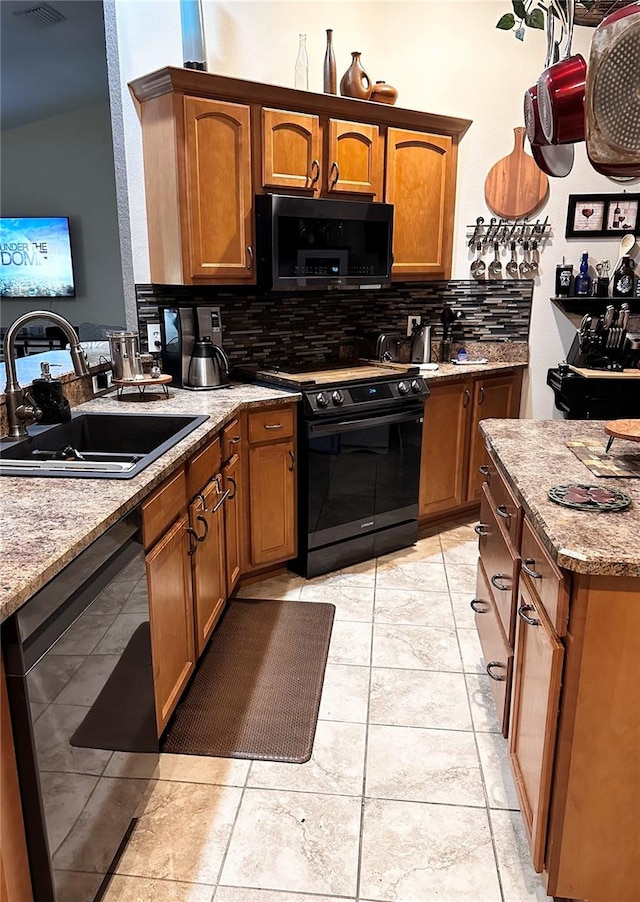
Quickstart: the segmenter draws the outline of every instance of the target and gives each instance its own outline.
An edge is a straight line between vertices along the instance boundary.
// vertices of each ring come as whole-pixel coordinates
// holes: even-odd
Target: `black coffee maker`
[[[215,346],[221,347],[222,341],[222,332],[219,306],[173,305],[159,306],[162,371],[173,377],[174,384],[180,387],[189,387],[189,367],[196,343],[206,338]]]

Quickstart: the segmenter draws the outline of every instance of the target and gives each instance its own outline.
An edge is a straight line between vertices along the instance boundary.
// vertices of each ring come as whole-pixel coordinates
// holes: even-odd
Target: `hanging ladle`
[[[516,257],[516,242],[512,241],[510,246],[511,252],[511,258],[506,265],[506,271],[512,278],[517,278],[518,274],[518,265]]]
[[[476,279],[482,279],[485,273],[486,265],[482,257],[482,243],[479,241],[476,247],[477,253],[477,257],[472,263],[470,268],[472,276]]]
[[[494,240],[494,260],[489,265],[488,272],[490,279],[500,279],[502,274],[502,264],[499,258],[499,242]]]

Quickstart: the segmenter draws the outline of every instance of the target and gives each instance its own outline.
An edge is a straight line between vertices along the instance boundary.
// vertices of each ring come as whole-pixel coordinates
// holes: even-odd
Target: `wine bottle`
[[[333,29],[326,29],[327,40],[326,51],[324,60],[323,79],[323,89],[324,93],[333,94],[337,93],[336,63],[333,46]]]
[[[309,86],[308,81],[308,59],[306,45],[306,34],[299,34],[299,47],[298,54],[295,65],[295,75],[294,84],[295,88],[303,90],[308,90]]]
[[[630,256],[624,255],[621,260],[613,275],[612,292],[612,297],[629,298],[633,297],[634,283],[634,264]]]
[[[574,292],[576,296],[588,296],[590,293],[592,280],[588,272],[589,267],[588,260],[588,252],[584,252],[582,255],[579,272],[575,279],[574,288]]]

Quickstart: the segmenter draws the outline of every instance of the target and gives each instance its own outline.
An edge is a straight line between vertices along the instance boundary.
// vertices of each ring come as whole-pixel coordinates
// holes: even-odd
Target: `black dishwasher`
[[[139,511],[135,511],[112,526],[2,625],[2,643],[35,902],[90,902],[101,897],[129,833],[158,758],[147,590]]]

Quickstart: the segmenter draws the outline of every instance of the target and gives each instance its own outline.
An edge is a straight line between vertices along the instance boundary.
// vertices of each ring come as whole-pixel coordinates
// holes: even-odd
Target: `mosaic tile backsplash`
[[[445,302],[459,315],[453,327],[453,342],[528,341],[532,296],[531,281],[478,282],[462,281],[395,284],[384,290],[287,293],[264,295],[250,294],[246,288],[136,285],[141,351],[147,351],[147,324],[158,322],[158,304],[189,303],[220,306],[224,347],[233,364],[289,362],[306,363],[354,355],[358,334],[370,332],[398,332],[405,335],[408,315],[417,314],[432,325],[432,342],[441,339],[440,311]]]

